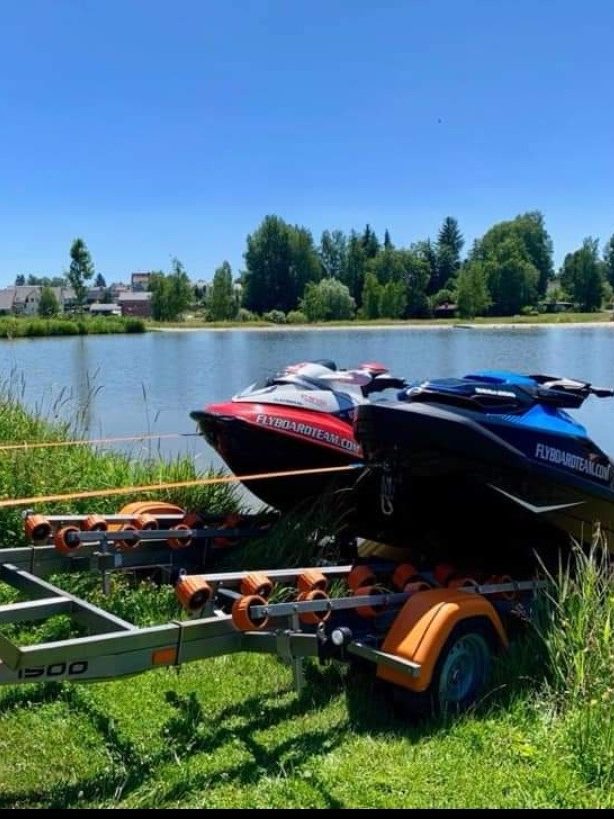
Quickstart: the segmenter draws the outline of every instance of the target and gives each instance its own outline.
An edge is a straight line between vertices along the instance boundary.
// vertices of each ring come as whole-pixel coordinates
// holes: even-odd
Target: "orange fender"
[[[479,618],[489,621],[503,646],[507,647],[508,642],[506,634],[498,614],[490,602],[482,595],[449,588],[439,588],[415,593],[407,601],[395,619],[381,647],[382,651],[419,664],[421,668],[418,676],[413,677],[383,665],[378,665],[377,676],[402,687],[418,692],[425,691],[430,684],[438,657],[454,627],[467,618]]]

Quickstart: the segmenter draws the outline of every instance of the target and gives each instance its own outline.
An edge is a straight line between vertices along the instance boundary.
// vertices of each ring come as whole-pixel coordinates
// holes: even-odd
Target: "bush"
[[[355,302],[350,293],[348,287],[336,279],[326,278],[318,283],[308,282],[305,288],[304,296],[300,304],[301,309],[306,314],[309,321],[347,320],[353,318],[355,311]]]
[[[307,323],[307,316],[301,311],[297,310],[293,310],[288,312],[286,319],[289,324],[300,324]]]
[[[539,315],[539,311],[537,308],[530,305],[526,305],[521,308],[521,315],[526,316],[535,316]]]
[[[237,320],[241,322],[251,322],[257,320],[257,315],[251,311],[245,308],[240,308],[237,315]]]
[[[46,319],[42,318],[16,317],[0,318],[0,338],[40,337],[99,334],[138,333],[146,331],[146,325],[143,319],[127,317],[107,317],[71,316]]]
[[[275,309],[263,314],[263,319],[268,322],[271,322],[277,324],[285,324],[287,321],[285,313],[282,311]]]

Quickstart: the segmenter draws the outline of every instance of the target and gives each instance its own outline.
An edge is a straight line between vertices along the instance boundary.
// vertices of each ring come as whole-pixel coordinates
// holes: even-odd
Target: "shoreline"
[[[416,323],[396,324],[335,324],[291,325],[251,326],[247,324],[243,326],[213,326],[183,327],[179,326],[165,327],[149,327],[148,332],[227,332],[238,331],[261,332],[289,332],[338,331],[342,330],[357,331],[379,331],[383,330],[398,331],[486,330],[494,330],[503,329],[510,330],[564,328],[603,327],[614,329],[614,321],[605,321],[538,322],[505,322],[441,324],[430,323],[420,324]]]

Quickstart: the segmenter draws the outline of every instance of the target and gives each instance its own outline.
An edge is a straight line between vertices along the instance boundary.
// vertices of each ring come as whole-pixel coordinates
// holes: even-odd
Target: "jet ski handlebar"
[[[539,384],[538,391],[539,398],[547,402],[549,398],[568,396],[572,404],[578,406],[582,404],[585,399],[591,395],[601,398],[610,397],[614,397],[614,388],[594,387],[591,383],[563,377],[556,377],[544,375],[531,375],[530,377]]]

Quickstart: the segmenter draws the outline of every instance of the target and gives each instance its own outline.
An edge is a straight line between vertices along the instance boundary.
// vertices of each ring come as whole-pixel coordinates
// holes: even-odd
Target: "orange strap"
[[[28,450],[42,448],[46,448],[67,447],[81,445],[90,445],[106,443],[111,443],[148,440],[153,439],[167,439],[181,437],[196,436],[200,433],[168,433],[166,434],[141,434],[137,436],[110,437],[106,438],[59,441],[55,442],[16,443],[6,444],[0,444],[0,451],[6,451],[23,449]]]
[[[26,498],[4,500],[0,501],[0,508],[9,508],[49,502],[66,501],[78,499],[125,495],[137,492],[149,492],[190,487],[277,478],[342,472],[359,468],[363,465],[358,463],[344,466],[265,473],[260,473],[238,476],[233,475],[173,482],[98,490],[92,490],[63,494],[34,496]]]

